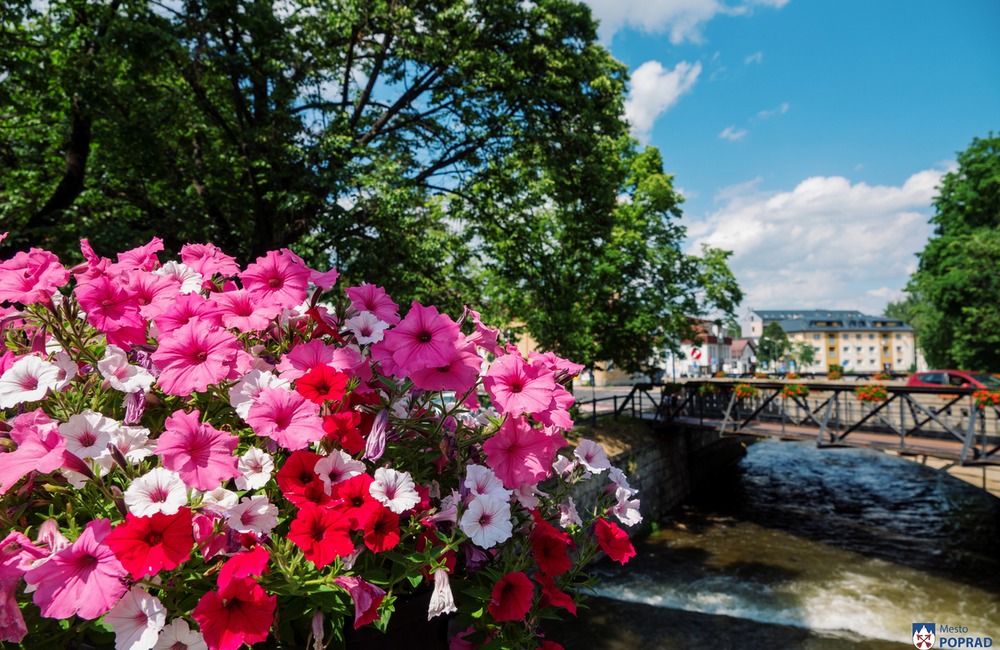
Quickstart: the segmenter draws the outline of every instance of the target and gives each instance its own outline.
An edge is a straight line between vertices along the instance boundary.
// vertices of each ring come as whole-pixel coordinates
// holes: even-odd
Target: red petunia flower
[[[300,506],[309,502],[321,505],[329,504],[331,500],[324,490],[324,484],[315,470],[316,463],[323,457],[313,452],[300,450],[291,453],[275,477],[279,487],[286,499],[296,505]]]
[[[614,523],[609,522],[602,518],[596,521],[595,530],[600,548],[605,553],[613,560],[617,561],[623,565],[627,563],[636,553],[633,546],[628,537],[627,533]]]
[[[119,525],[109,533],[104,542],[113,552],[118,560],[134,579],[138,580],[147,575],[155,575],[161,570],[172,570],[189,558],[194,542],[191,510],[182,508],[172,515],[156,513],[148,517],[137,517],[127,512],[125,522]]]
[[[363,473],[340,482],[333,489],[333,499],[341,502],[334,508],[350,520],[350,527],[354,530],[360,530],[367,519],[371,510],[376,507],[384,507],[370,493],[370,487],[373,482],[373,476]]]
[[[326,401],[340,402],[345,397],[348,377],[345,373],[338,371],[326,364],[322,364],[315,367],[296,380],[296,391],[304,397],[320,405]]]
[[[532,550],[536,562],[540,570],[548,576],[557,576],[563,574],[573,566],[568,553],[568,546],[557,537],[549,535],[538,535],[531,538]]]
[[[239,552],[226,561],[219,572],[217,583],[221,589],[225,589],[235,579],[248,578],[252,576],[259,576],[267,572],[270,553],[265,547],[258,545],[251,550]]]
[[[487,608],[489,612],[497,622],[522,620],[530,610],[534,593],[534,587],[530,579],[522,572],[511,572],[504,576],[493,588],[491,601]]]
[[[399,516],[387,508],[381,505],[377,507],[372,507],[369,511],[369,517],[363,522],[364,539],[366,546],[372,551],[377,553],[389,550],[395,547],[400,542]]]
[[[323,417],[323,428],[326,433],[326,439],[334,441],[345,451],[351,455],[355,455],[365,449],[366,443],[359,430],[359,426],[362,421],[362,415],[354,411],[349,411],[327,415]]]
[[[295,519],[291,524],[287,538],[302,550],[305,557],[314,563],[317,568],[321,568],[331,563],[335,558],[347,556],[354,552],[354,546],[350,538],[350,522],[339,510],[319,507],[311,503],[305,503],[299,510]]]
[[[225,588],[207,593],[202,597],[192,612],[193,617],[198,623],[207,646],[215,650],[238,650],[244,643],[252,644],[265,641],[273,622],[277,601],[277,596],[269,596],[252,578],[238,578],[232,580]]]
[[[541,596],[539,602],[539,607],[544,607],[550,605],[563,608],[575,616],[577,615],[577,606],[573,599],[567,594],[559,589],[555,584],[553,579],[549,576],[539,573],[534,576],[535,580],[541,587]]]

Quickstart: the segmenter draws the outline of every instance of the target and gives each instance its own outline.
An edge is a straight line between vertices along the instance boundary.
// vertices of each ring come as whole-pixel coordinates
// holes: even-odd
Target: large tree
[[[912,298],[910,308],[920,327],[920,345],[929,364],[935,366],[1000,371],[1000,304],[996,298],[1000,293],[1000,137],[991,135],[986,138],[975,138],[969,148],[958,154],[958,169],[944,176],[935,201],[934,233],[919,257],[919,265],[907,288]]]
[[[765,326],[757,345],[757,356],[763,361],[768,362],[768,367],[773,371],[777,362],[785,358],[792,348],[792,344],[786,333],[777,321],[772,321]]]

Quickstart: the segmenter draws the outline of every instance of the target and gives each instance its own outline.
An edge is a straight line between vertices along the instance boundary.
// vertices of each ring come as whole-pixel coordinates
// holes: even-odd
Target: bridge
[[[955,387],[916,388],[894,383],[812,380],[739,380],[714,378],[674,384],[636,384],[627,395],[580,402],[578,419],[631,416],[665,428],[687,427],[716,430],[723,436],[741,435],[812,441],[820,447],[864,447],[898,454],[947,471],[1000,496],[1000,418],[1000,406],[977,407],[972,396],[976,389]],[[857,393],[858,387],[880,385],[884,392],[875,402],[861,399]],[[803,387],[805,395],[788,395],[788,386]],[[750,385],[749,395],[739,396],[736,387]],[[987,474],[996,475],[996,486],[988,486]]]

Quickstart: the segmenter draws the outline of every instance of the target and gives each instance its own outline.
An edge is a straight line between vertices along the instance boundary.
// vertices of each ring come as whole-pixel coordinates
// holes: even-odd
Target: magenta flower
[[[278,305],[263,305],[248,291],[242,289],[213,294],[214,301],[218,306],[220,316],[225,327],[231,329],[236,329],[242,332],[253,332],[265,329],[274,317],[280,313],[281,309]]]
[[[136,270],[127,273],[127,291],[134,295],[138,306],[140,315],[147,320],[157,317],[172,306],[179,293],[177,283],[171,279],[163,276]]]
[[[18,644],[27,634],[27,629],[15,595],[20,580],[35,560],[45,557],[46,553],[33,545],[25,535],[16,531],[8,534],[0,543],[0,641],[10,641]]]
[[[214,302],[207,300],[198,293],[180,295],[169,309],[153,319],[162,336],[171,333],[192,321],[198,319],[203,323],[209,323],[213,326],[221,328],[223,326],[218,307]]]
[[[182,263],[200,274],[206,279],[210,278],[217,273],[223,276],[229,277],[239,275],[240,269],[234,258],[224,253],[217,246],[210,244],[187,244],[182,247],[180,252]]]
[[[459,349],[462,338],[458,325],[448,316],[440,313],[433,307],[425,307],[414,301],[410,310],[400,324],[393,329],[386,332],[384,339],[376,347],[383,346],[391,352],[393,360],[403,372],[409,373],[426,368],[448,365]]]
[[[79,284],[75,290],[76,298],[86,314],[88,322],[100,331],[108,333],[121,328],[145,328],[145,323],[139,312],[139,303],[136,295],[127,290],[125,286],[106,275],[100,275],[85,283]]]
[[[392,325],[399,323],[398,306],[388,295],[382,287],[363,282],[360,286],[347,288],[345,292],[350,299],[354,308],[361,312],[369,312],[373,314],[380,320]]]
[[[377,619],[378,615],[378,610],[384,598],[386,592],[380,588],[360,578],[352,576],[338,576],[333,578],[333,582],[348,592],[354,601],[355,607],[355,617],[354,628],[357,629]]]
[[[542,364],[529,364],[517,353],[503,356],[494,362],[483,376],[483,385],[495,407],[502,412],[511,415],[520,415],[526,413],[534,413],[548,410],[552,401],[555,382],[553,373]]]
[[[292,451],[302,449],[324,437],[325,433],[320,415],[320,407],[296,392],[278,388],[265,388],[258,396],[255,403],[251,406],[246,420],[257,435],[273,439],[280,446]]]
[[[238,460],[232,453],[239,443],[238,437],[217,429],[210,424],[199,422],[200,410],[189,413],[179,410],[166,419],[164,432],[158,438],[156,452],[161,458],[163,466],[178,473],[187,486],[206,492],[213,490],[229,479],[240,475],[237,465]]]
[[[135,269],[146,271],[150,271],[159,266],[159,261],[155,253],[164,250],[163,241],[160,237],[153,237],[148,243],[139,247],[117,254],[118,262],[109,269],[112,272]]]
[[[294,308],[306,300],[310,271],[297,256],[285,248],[279,251],[269,251],[265,256],[257,258],[240,276],[244,287],[260,305],[275,305],[281,308]]]
[[[277,603],[277,596],[269,596],[252,578],[241,578],[233,580],[217,592],[208,592],[200,600],[191,615],[198,623],[208,647],[214,650],[238,650],[244,643],[252,645],[266,640],[273,621]]]
[[[333,367],[334,354],[337,348],[326,344],[320,340],[315,339],[308,342],[297,345],[284,355],[276,367],[281,379],[290,381],[297,379],[316,367],[322,365],[329,365]]]
[[[49,618],[64,619],[77,615],[84,619],[93,620],[110,610],[126,592],[128,574],[109,547],[102,543],[111,530],[111,521],[106,519],[97,519],[88,522],[85,529],[72,545],[55,554],[45,563],[27,572],[24,577],[27,583],[35,586],[33,601],[40,607],[42,615]]]
[[[442,390],[455,392],[461,395],[469,391],[477,381],[482,364],[482,359],[475,351],[474,346],[468,344],[454,351],[453,356],[448,362],[439,366],[428,367],[412,372],[410,377],[416,387],[426,390],[435,391]]]
[[[32,471],[48,473],[62,467],[67,452],[65,439],[58,433],[58,423],[51,419],[40,409],[17,416],[11,422],[13,426],[9,434],[18,447],[14,451],[0,454],[0,494],[4,493],[25,475]]]
[[[534,485],[551,475],[551,468],[558,449],[566,445],[566,441],[560,434],[540,429],[536,429],[523,417],[512,418],[508,417],[497,432],[483,444],[487,464],[501,480],[507,489],[516,489],[525,484]]]
[[[244,352],[237,338],[228,331],[214,328],[208,324],[196,319],[163,337],[157,350],[152,356],[153,362],[162,370],[157,383],[165,393],[172,395],[189,395],[193,392],[206,390],[209,385],[237,377],[238,355]]]
[[[25,305],[50,301],[53,293],[69,280],[69,272],[59,262],[57,257],[48,251],[32,248],[27,253],[19,252],[10,259],[0,263],[0,302],[20,303]]]

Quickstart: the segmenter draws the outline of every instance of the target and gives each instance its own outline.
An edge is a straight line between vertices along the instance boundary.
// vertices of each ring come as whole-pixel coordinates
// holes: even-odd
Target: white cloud
[[[657,117],[675,104],[682,95],[692,89],[702,69],[701,62],[690,63],[682,61],[671,70],[667,70],[658,61],[647,61],[632,73],[629,96],[625,103],[626,118],[637,138],[643,141],[647,140]]]
[[[779,107],[759,111],[756,116],[759,119],[767,119],[776,115],[787,113],[790,108],[790,104],[788,102],[784,102],[778,106]]]
[[[751,63],[755,63],[759,64],[762,63],[763,54],[760,50],[755,53],[744,58],[744,65],[750,65]]]
[[[759,309],[808,308],[854,309],[879,315],[888,301],[898,299],[915,266],[915,255],[922,250],[932,230],[928,222],[937,186],[945,170],[927,170],[915,173],[900,186],[874,186],[840,177],[809,177],[790,191],[766,192],[759,190],[760,179],[722,190],[721,207],[705,219],[687,225],[693,252],[704,243],[734,252],[729,263],[746,295],[743,305]]]
[[[725,3],[718,0],[583,0],[591,7],[593,15],[600,21],[599,35],[602,42],[608,43],[619,30],[630,28],[649,33],[659,33],[668,32],[671,43],[678,44],[684,41],[702,42],[702,26],[717,15],[741,15],[750,13],[755,6],[781,8],[789,0],[744,0],[732,3]]]
[[[719,138],[731,141],[736,141],[740,140],[746,136],[748,132],[746,129],[740,129],[733,126],[729,126],[719,133]]]

